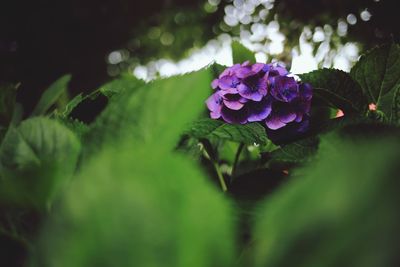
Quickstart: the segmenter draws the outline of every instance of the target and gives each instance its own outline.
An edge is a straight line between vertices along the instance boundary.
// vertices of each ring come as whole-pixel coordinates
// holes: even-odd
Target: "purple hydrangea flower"
[[[297,124],[306,125],[305,121],[308,120],[312,95],[312,88],[309,84],[297,82],[288,72],[284,67],[276,64],[268,64],[243,62],[243,64],[236,64],[224,70],[212,83],[212,88],[216,91],[205,101],[210,112],[211,119],[221,119],[229,123],[235,123],[244,124],[250,122],[263,122],[269,130],[277,130],[289,125]]]

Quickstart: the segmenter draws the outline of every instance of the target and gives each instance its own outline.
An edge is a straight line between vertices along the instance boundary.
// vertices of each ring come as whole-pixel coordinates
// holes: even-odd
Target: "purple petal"
[[[272,110],[271,102],[268,100],[265,99],[259,102],[255,102],[249,103],[249,110],[250,116],[249,114],[248,121],[251,122],[257,121],[261,121],[263,120],[269,116]]]
[[[218,86],[223,90],[225,90],[236,87],[237,83],[239,82],[237,78],[232,76],[224,76],[218,80]]]
[[[228,94],[236,94],[238,93],[238,89],[236,88],[229,88],[224,90],[220,90],[219,89],[218,94],[223,97],[224,96]]]
[[[232,66],[225,69],[219,76],[219,78],[221,78],[225,76],[231,76],[233,75],[235,70],[240,67],[240,64],[236,64]]]
[[[261,71],[262,70],[263,70],[265,64],[260,63],[256,63],[252,65],[251,70],[255,73],[257,73]]]
[[[214,79],[211,84],[211,86],[214,90],[215,89],[218,87],[219,80],[218,79]]]
[[[230,123],[239,124],[243,124],[247,123],[247,117],[248,115],[247,110],[248,109],[244,108],[240,110],[233,110],[226,108],[228,107],[223,107],[221,111],[221,115],[224,121]]]
[[[301,96],[303,98],[307,100],[311,100],[312,96],[312,86],[308,83],[301,83],[299,87],[299,93]]]
[[[215,93],[211,95],[206,101],[207,108],[211,111],[216,112],[221,110],[222,106],[222,98],[217,94],[219,93]]]
[[[221,112],[219,111],[211,111],[210,113],[210,117],[213,119],[219,119],[221,116]]]
[[[276,99],[283,102],[290,102],[297,97],[298,97],[299,93],[298,89],[298,85],[294,78],[285,76],[277,76],[271,79],[272,82],[271,95]]]
[[[285,126],[286,124],[284,123],[276,116],[271,115],[269,118],[267,118],[265,122],[267,127],[272,130],[276,130],[281,128]]]
[[[255,74],[251,69],[251,67],[245,66],[247,67],[242,67],[238,68],[235,72],[235,74],[238,78],[242,78],[242,79],[250,76]]]
[[[280,113],[279,116],[279,120],[286,124],[291,122],[295,120],[297,116],[295,112],[278,112]]]
[[[245,104],[238,101],[235,101],[223,100],[224,105],[228,108],[233,110],[237,110],[241,109],[244,105]]]
[[[239,93],[241,96],[250,100],[259,101],[263,98],[263,94],[262,96],[258,91],[252,91],[250,88],[243,84],[239,84],[237,88]]]
[[[296,115],[295,121],[297,122],[301,122],[303,118],[303,114],[305,113],[297,112]]]
[[[264,77],[260,78],[257,86],[259,92],[264,96],[266,96],[268,92],[268,77],[266,74]]]

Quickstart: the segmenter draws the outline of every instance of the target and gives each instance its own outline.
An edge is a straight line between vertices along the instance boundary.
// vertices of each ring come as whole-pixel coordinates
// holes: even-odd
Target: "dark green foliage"
[[[229,124],[218,120],[214,120],[206,118],[194,122],[189,126],[185,133],[190,136],[198,139],[205,138],[213,138],[224,139],[237,142],[251,145],[255,143],[263,145],[267,144],[268,140],[266,135],[265,128],[258,123],[250,123],[243,125]]]
[[[394,120],[393,107],[396,105],[395,100],[395,92],[400,86],[400,49],[399,45],[392,43],[393,44],[385,45],[373,49],[360,58],[359,62],[353,67],[350,74],[360,85],[368,99],[369,103],[373,103],[376,104],[378,110],[381,110],[390,120]]]
[[[312,156],[317,152],[319,140],[317,138],[311,137],[312,138],[305,139],[298,141],[290,143],[291,144],[284,145],[280,148],[271,152],[270,156],[272,160],[280,162],[288,162],[297,163],[306,161],[310,160]]]
[[[33,206],[40,209],[46,208],[67,182],[74,172],[80,150],[80,143],[76,136],[69,130],[56,121],[41,117],[37,117],[24,121],[17,127],[11,126],[2,143],[0,149],[0,163],[1,169],[0,176],[2,177],[0,190],[1,200],[15,202],[24,206]]]
[[[305,74],[300,75],[303,82],[307,82],[313,85],[313,94],[314,100],[321,100],[326,104],[334,108],[341,109],[345,113],[362,113],[367,109],[368,103],[359,85],[353,80],[349,74],[339,70],[331,69],[321,69]]]
[[[8,126],[12,119],[16,102],[15,97],[16,99],[16,94],[17,90],[15,85],[11,84],[4,84],[0,83],[0,140],[2,139],[7,130]]]
[[[400,91],[398,67],[398,46],[393,44],[378,48],[363,56],[350,75],[339,70],[325,69],[301,75],[302,81],[311,83],[314,89],[309,128],[305,133],[288,138],[279,146],[269,141],[264,125],[257,123],[237,125],[201,117],[206,110],[205,101],[211,92],[210,83],[221,71],[221,66],[214,64],[200,71],[145,83],[128,75],[123,75],[89,94],[79,93],[68,103],[66,89],[70,76],[63,76],[44,93],[32,115],[37,117],[22,120],[22,108],[15,100],[15,86],[4,86],[0,94],[1,131],[6,134],[0,147],[0,244],[8,248],[0,253],[0,266],[60,267],[123,266],[220,267],[243,266],[256,267],[303,266],[360,267],[396,266],[400,264],[397,245],[400,239],[399,192],[399,145]],[[233,42],[234,62],[255,61],[253,54],[237,42]],[[366,111],[371,100],[375,100],[379,109]],[[101,107],[89,117],[91,106],[101,103]],[[334,118],[338,109],[344,110],[344,117]],[[225,194],[216,190],[213,183],[219,183]],[[29,258],[29,265],[23,263]]]
[[[67,91],[68,84],[71,78],[71,75],[65,75],[60,78],[56,81],[44,92],[39,100],[39,101],[32,112],[31,116],[37,116],[44,115],[52,105],[56,103],[60,96]]]

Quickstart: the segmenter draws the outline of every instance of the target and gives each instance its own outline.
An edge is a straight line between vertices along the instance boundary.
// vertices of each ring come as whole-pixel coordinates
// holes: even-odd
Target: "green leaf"
[[[378,109],[384,112],[389,119],[395,114],[392,114],[393,106],[392,107],[395,91],[400,85],[400,46],[392,42],[392,44],[385,45],[373,49],[361,57],[357,64],[352,69],[350,74],[360,85],[368,99],[369,103],[375,103]]]
[[[64,198],[61,205],[53,215],[42,232],[42,237],[35,256],[36,266],[65,266],[84,267],[107,266],[132,266],[151,267],[155,266],[174,267],[200,267],[233,266],[234,241],[232,212],[228,200],[207,181],[199,168],[189,161],[172,152],[159,150],[154,144],[138,143],[131,139],[126,140],[114,147],[109,146],[91,160],[74,181]],[[172,117],[172,123],[177,121]]]
[[[53,120],[41,117],[37,117],[22,122],[18,127],[14,127],[9,130],[0,148],[0,155],[1,177],[0,195],[8,201],[15,202],[19,204],[38,207],[42,209],[46,207],[66,183],[74,171],[80,150],[80,143],[76,136],[64,126]]]
[[[348,266],[359,267],[392,266],[398,256],[397,246],[399,238],[398,233],[400,229],[400,217],[398,213],[398,205],[400,201],[398,171],[400,155],[400,143],[396,134],[376,134],[376,128],[372,128],[369,135],[359,134],[353,136],[350,132],[330,135],[323,138],[316,159],[305,168],[294,172],[292,179],[280,187],[259,209],[259,214],[254,233],[253,247],[251,255],[255,267],[268,266],[328,266],[335,267]]]
[[[179,76],[175,76],[167,79],[157,80],[147,84],[138,90],[128,90],[116,96],[99,116],[91,127],[85,139],[89,145],[89,150],[96,150],[106,143],[118,141],[122,137],[126,135],[140,143],[145,142],[149,143],[153,142],[162,144],[159,149],[172,149],[177,143],[186,123],[198,115],[201,111],[205,109],[205,101],[210,91],[211,75],[210,69],[203,69],[203,70]],[[172,119],[176,123],[171,123]]]
[[[64,110],[58,114],[57,115],[57,116],[65,118],[67,118],[70,114],[79,104],[85,100],[88,96],[83,96],[81,92],[80,94],[77,95],[71,100],[66,104]]]
[[[251,145],[255,143],[257,144],[264,145],[268,143],[268,139],[265,130],[265,128],[258,123],[250,123],[242,125],[236,124],[230,124],[222,122],[222,121],[206,118],[193,122],[185,133],[186,134],[194,138],[200,139],[203,138],[210,138],[214,137],[242,143]]]
[[[329,106],[343,110],[344,113],[364,113],[367,109],[368,103],[359,84],[353,80],[348,73],[334,69],[322,69],[299,75],[302,81],[309,83],[313,86],[313,94],[314,100],[321,100]]]
[[[115,79],[110,82],[107,83],[101,87],[99,89],[100,92],[109,98],[110,98],[127,90],[134,90],[139,88],[146,84],[143,80],[141,80],[137,79],[137,78],[130,74],[126,74],[119,78]]]
[[[297,163],[307,161],[317,152],[319,140],[316,138],[312,137],[298,141],[285,145],[278,149],[271,152],[270,157],[275,161],[284,162]]]
[[[256,63],[256,59],[254,53],[237,41],[233,41],[232,44],[232,52],[233,62],[234,64],[238,63],[240,64],[246,61],[250,61],[252,63]]]
[[[13,116],[14,110],[16,104],[16,100],[17,86],[16,86],[12,84],[4,83],[0,83],[0,140],[2,139],[6,132],[11,121]]]
[[[393,108],[391,122],[394,123],[400,124],[400,87],[398,87],[395,92],[394,94],[393,101]]]
[[[31,115],[32,116],[37,116],[44,115],[49,108],[54,104],[55,104],[61,95],[67,91],[67,87],[69,82],[71,78],[71,75],[64,75],[52,84],[50,86],[42,95],[34,109]]]

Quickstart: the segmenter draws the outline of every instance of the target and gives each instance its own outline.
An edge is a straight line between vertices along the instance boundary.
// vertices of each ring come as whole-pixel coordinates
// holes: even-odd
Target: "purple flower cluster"
[[[265,64],[259,63],[251,64],[247,61],[242,64],[236,64],[224,70],[212,83],[212,88],[216,91],[205,101],[210,112],[211,119],[222,119],[228,123],[244,124],[250,122],[264,122],[267,128],[274,130],[279,129],[289,124],[300,123],[307,119],[309,114],[312,95],[312,88],[309,84],[297,82],[288,72],[285,68],[276,64]]]

